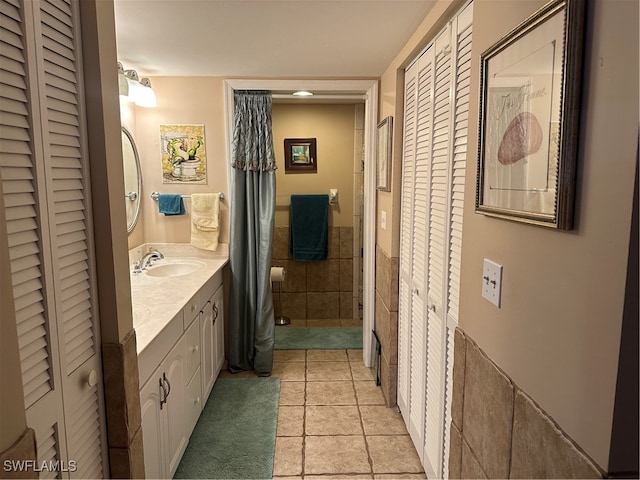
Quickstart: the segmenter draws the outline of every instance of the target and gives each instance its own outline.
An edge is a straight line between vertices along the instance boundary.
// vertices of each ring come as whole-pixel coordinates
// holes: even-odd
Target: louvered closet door
[[[2,173],[8,219],[13,218],[11,262],[20,336],[20,348],[28,423],[36,430],[39,460],[75,461],[77,468],[70,476],[81,478],[100,478],[107,475],[100,354],[97,321],[95,315],[89,215],[88,166],[84,145],[80,58],[77,3],[62,0],[2,3],[12,19],[24,46],[22,64],[2,62],[2,69],[9,68],[7,79],[21,78],[23,92],[3,90],[8,106],[23,104],[20,116],[22,151],[18,172],[15,158],[3,156]],[[19,307],[26,302],[36,317],[26,321]],[[24,284],[28,272],[29,284]],[[2,31],[5,36],[4,17]]]
[[[456,80],[453,91],[452,148],[452,159],[450,179],[450,189],[448,250],[447,309],[446,342],[446,370],[444,416],[444,440],[442,444],[442,465],[440,470],[443,478],[448,478],[448,463],[450,443],[451,408],[453,382],[454,334],[459,319],[460,277],[465,175],[468,135],[472,32],[473,6],[471,3],[458,15],[454,23],[454,44],[453,55],[454,73]]]
[[[48,218],[45,189],[38,190],[37,178],[44,178],[43,164],[38,154],[42,149],[42,134],[39,121],[31,116],[31,112],[39,112],[37,94],[30,89],[28,59],[34,55],[33,37],[27,38],[25,26],[33,21],[31,8],[24,11],[20,1],[0,2],[1,27],[0,70],[0,123],[0,159],[12,276],[27,422],[36,432],[38,461],[55,461],[68,458],[64,434],[64,422],[60,365],[57,343],[49,340],[57,338],[53,296],[47,294],[53,289],[53,282],[47,278],[45,260],[51,258],[49,242],[42,240],[48,238]],[[55,476],[49,472],[42,472],[43,479]]]
[[[459,297],[460,258],[467,135],[472,10],[470,4],[457,15],[410,67],[405,78],[406,88],[415,81],[415,109],[415,138],[405,131],[400,260],[401,269],[399,323],[399,404],[410,434],[423,463],[425,471],[430,478],[444,478],[447,474],[453,353],[453,335],[457,320]]]
[[[444,388],[446,369],[445,295],[446,267],[445,259],[448,230],[448,184],[450,161],[451,90],[452,76],[451,53],[451,29],[447,28],[435,39],[435,77],[433,131],[433,150],[431,158],[430,193],[430,206],[428,217],[430,234],[428,240],[428,308],[427,331],[427,378],[425,424],[424,461],[426,471],[438,476],[442,451],[444,415]]]
[[[430,159],[433,147],[431,135],[433,114],[434,62],[433,48],[429,48],[420,58],[417,64],[417,110],[415,163],[413,185],[413,214],[411,220],[413,241],[412,246],[412,294],[411,298],[412,310],[411,320],[412,328],[410,343],[411,352],[410,361],[411,366],[409,432],[416,445],[424,444],[425,432],[424,428],[425,414],[425,395],[427,339],[427,311],[428,295],[427,282],[429,225],[427,221],[430,204],[430,193],[431,187],[429,180],[431,173]],[[421,457],[422,452],[418,449]]]
[[[397,401],[408,429],[410,416],[409,407],[411,368],[411,338],[412,256],[413,241],[412,224],[413,210],[416,122],[417,94],[417,63],[405,71],[403,142],[401,221],[400,256],[398,334],[398,376]]]

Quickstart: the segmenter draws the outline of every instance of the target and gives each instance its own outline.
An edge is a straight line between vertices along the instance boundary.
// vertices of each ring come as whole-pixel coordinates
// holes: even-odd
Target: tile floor
[[[422,479],[426,478],[419,460],[401,417],[396,408],[387,408],[380,390],[373,379],[371,369],[364,367],[361,350],[275,350],[273,376],[281,379],[281,389],[273,477],[278,480],[293,479]]]

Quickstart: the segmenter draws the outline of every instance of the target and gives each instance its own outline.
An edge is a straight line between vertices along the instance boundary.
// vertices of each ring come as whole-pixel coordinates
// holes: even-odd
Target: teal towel
[[[291,195],[290,222],[290,253],[294,260],[310,262],[323,260],[327,258],[328,216],[329,199],[328,195]]]
[[[182,195],[178,194],[158,194],[158,202],[159,212],[167,216],[181,215],[185,215],[185,209],[183,200]]]

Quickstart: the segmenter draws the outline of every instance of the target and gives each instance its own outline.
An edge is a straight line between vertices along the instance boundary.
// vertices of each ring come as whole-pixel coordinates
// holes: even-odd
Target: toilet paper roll
[[[285,275],[285,269],[282,267],[272,267],[270,273],[270,278],[272,282],[279,282],[284,281]]]

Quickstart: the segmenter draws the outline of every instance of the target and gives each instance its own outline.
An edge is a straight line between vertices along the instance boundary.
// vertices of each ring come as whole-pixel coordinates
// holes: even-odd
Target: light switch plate
[[[381,211],[381,228],[384,230],[386,230],[386,219],[387,221],[386,215],[386,211],[382,210],[384,211]]]
[[[501,291],[503,266],[484,258],[482,285],[482,296],[500,309],[501,303]]]

